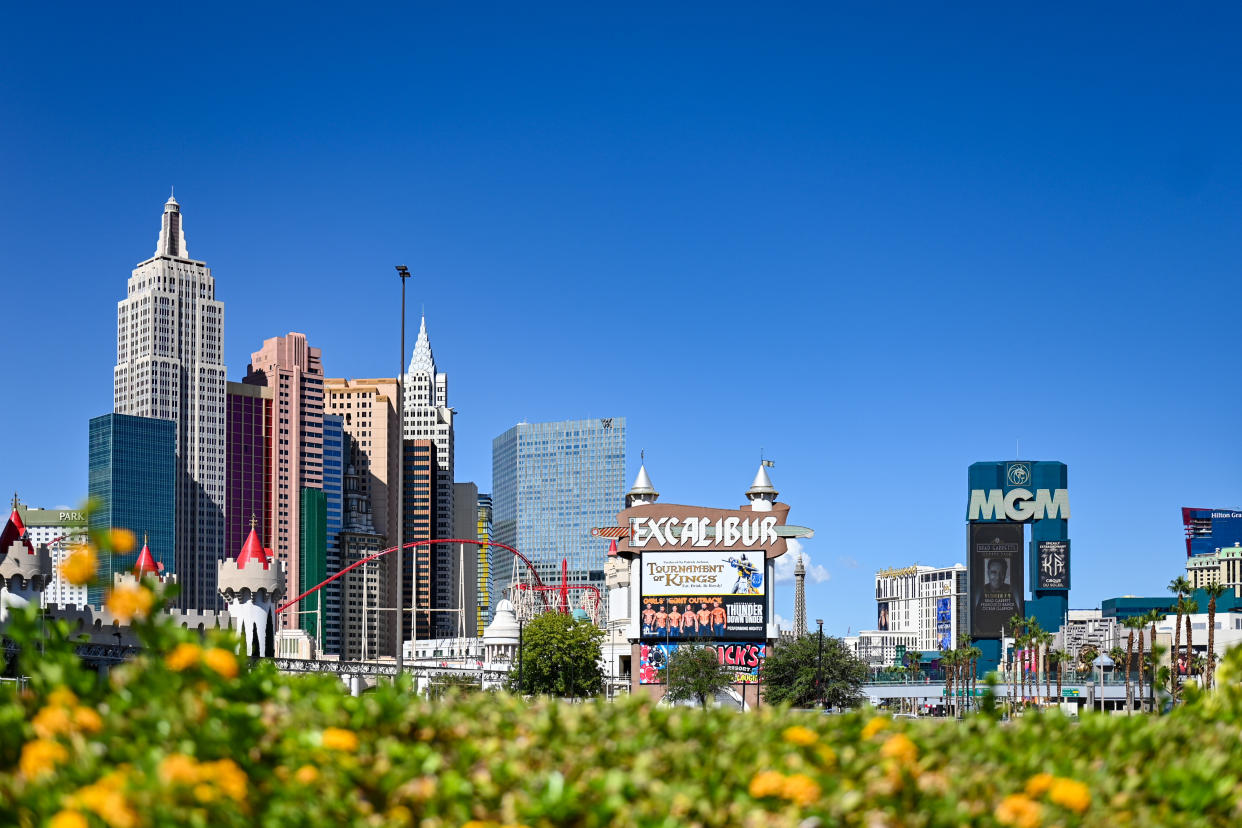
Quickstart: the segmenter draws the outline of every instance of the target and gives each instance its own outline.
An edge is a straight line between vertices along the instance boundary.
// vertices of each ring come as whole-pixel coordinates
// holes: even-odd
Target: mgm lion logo
[[[1031,473],[1029,464],[1025,463],[1012,463],[1007,468],[1007,481],[1010,486],[1021,487],[1026,487],[1031,481]]]

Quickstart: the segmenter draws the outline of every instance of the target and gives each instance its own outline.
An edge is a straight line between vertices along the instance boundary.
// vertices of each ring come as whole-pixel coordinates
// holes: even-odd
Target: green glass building
[[[125,555],[101,556],[99,563],[100,585],[88,588],[88,602],[93,606],[101,606],[107,588],[112,586],[114,573],[132,570],[145,535],[151,552],[156,561],[163,564],[165,573],[175,573],[174,552],[176,532],[176,421],[119,414],[107,414],[89,420],[88,492],[96,507],[90,517],[91,529],[122,528],[132,531],[137,539],[136,549]]]

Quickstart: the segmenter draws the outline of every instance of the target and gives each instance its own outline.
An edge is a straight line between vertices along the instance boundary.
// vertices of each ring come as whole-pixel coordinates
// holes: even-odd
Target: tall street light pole
[[[397,500],[396,584],[397,626],[395,661],[397,677],[403,673],[403,660],[404,616],[403,597],[404,551],[403,546],[404,500],[403,472],[404,466],[404,412],[403,391],[405,367],[405,314],[406,280],[411,276],[407,266],[401,265],[395,267],[401,281],[401,352],[397,382],[397,415],[399,434],[398,445]]]
[[[824,705],[824,699],[822,679],[823,630],[822,632],[823,620],[818,618],[816,621],[818,628],[818,646],[817,669],[816,680],[817,702],[821,709]]]

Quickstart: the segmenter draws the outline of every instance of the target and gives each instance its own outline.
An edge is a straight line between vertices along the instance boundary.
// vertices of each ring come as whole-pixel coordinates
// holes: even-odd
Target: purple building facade
[[[272,547],[271,501],[269,495],[272,475],[271,446],[273,408],[272,391],[266,387],[229,382],[226,389],[227,450],[226,467],[226,550],[240,550],[249,533],[251,516],[255,517],[255,526],[264,547]]]

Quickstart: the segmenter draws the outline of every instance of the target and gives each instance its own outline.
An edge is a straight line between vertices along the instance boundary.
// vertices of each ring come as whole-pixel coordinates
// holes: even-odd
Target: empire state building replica
[[[137,265],[127,283],[127,295],[117,306],[117,362],[114,372],[114,412],[176,421],[175,570],[182,588],[179,600],[182,609],[214,609],[217,604],[217,561],[224,557],[225,519],[226,368],[223,363],[224,307],[215,297],[214,280],[206,263],[189,258],[179,203],[171,196],[165,204],[155,255]]]

